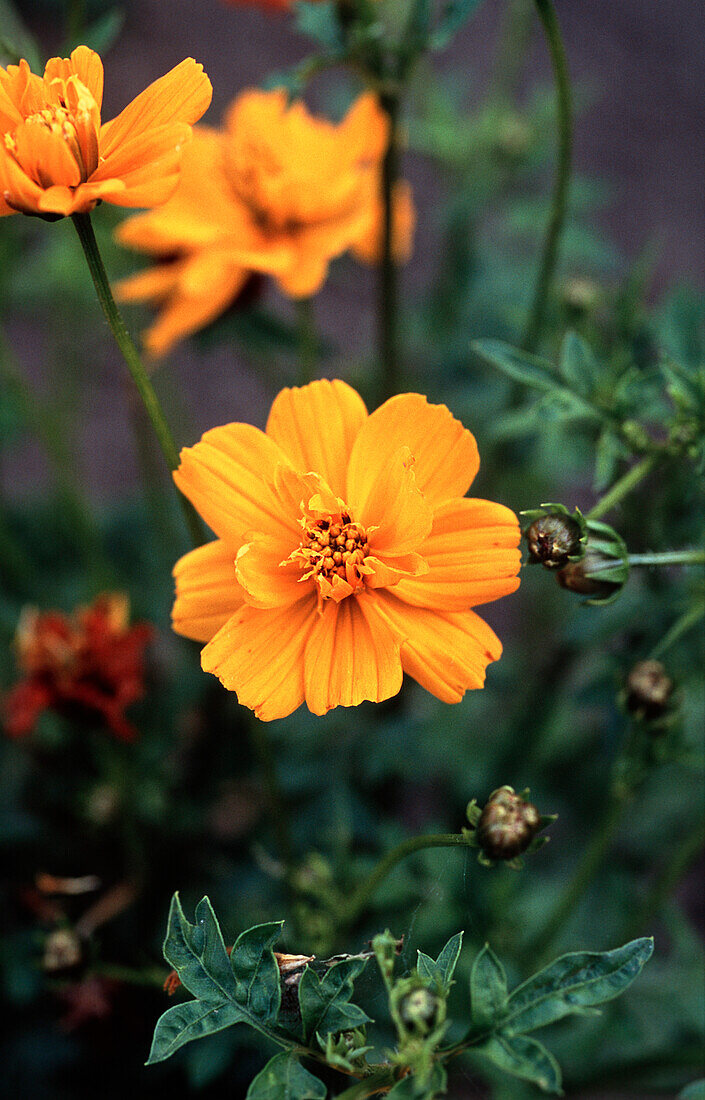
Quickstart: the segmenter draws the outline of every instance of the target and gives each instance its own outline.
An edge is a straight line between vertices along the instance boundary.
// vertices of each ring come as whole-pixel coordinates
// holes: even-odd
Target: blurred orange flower
[[[121,740],[134,741],[138,732],[125,717],[124,709],[144,695],[143,651],[152,634],[152,628],[144,622],[129,626],[129,603],[125,596],[113,593],[100,596],[91,605],[77,609],[71,617],[57,611],[41,612],[27,608],[19,622],[16,638],[18,662],[25,678],[13,688],[4,701],[4,728],[9,736],[19,738],[31,733],[40,714],[49,709],[65,714],[99,719]]]
[[[185,555],[175,566],[176,592],[173,621],[176,632],[205,643],[201,667],[214,675],[263,721],[287,716],[304,701],[315,714],[367,700],[380,701],[399,692],[403,670],[444,702],[458,702],[467,689],[483,687],[486,665],[501,656],[501,642],[472,608],[515,591],[519,583],[519,527],[515,515],[501,504],[463,497],[480,466],[475,439],[444,405],[430,405],[421,394],[398,394],[369,415],[358,393],[339,379],[281,391],[272,406],[265,432],[238,422],[208,431],[199,443],[183,450],[174,480],[216,533],[218,539]]]
[[[68,59],[52,58],[47,63],[43,78],[32,73],[25,59],[0,71],[0,216],[16,213],[61,216],[88,212],[101,200],[128,207],[148,207],[166,200],[177,184],[182,148],[191,136],[191,125],[201,117],[209,105],[213,89],[200,64],[188,58],[143,91],[113,120],[101,125],[103,67],[100,56],[86,46],[78,46]]]
[[[184,152],[181,182],[172,198],[162,207],[129,219],[117,231],[118,241],[162,260],[160,264],[123,281],[116,289],[122,301],[154,301],[164,308],[143,339],[150,355],[163,355],[180,339],[210,322],[234,301],[252,270],[274,276],[284,293],[296,298],[316,294],[325,280],[330,260],[350,248],[366,263],[378,262],[381,237],[380,171],[388,134],[387,120],[374,95],[362,94],[339,125],[311,116],[302,101],[289,104],[285,90],[268,91],[248,90],[239,95],[228,110],[224,132],[198,126],[192,143]],[[395,253],[399,263],[409,257],[415,216],[409,187],[402,183],[396,192]]]

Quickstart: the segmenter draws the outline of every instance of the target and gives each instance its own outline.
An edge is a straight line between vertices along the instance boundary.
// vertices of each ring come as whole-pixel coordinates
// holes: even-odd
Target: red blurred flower
[[[40,714],[48,708],[62,714],[100,719],[118,739],[132,742],[138,735],[136,728],[125,718],[124,709],[144,695],[144,649],[152,634],[152,628],[146,622],[129,626],[129,601],[125,595],[112,593],[99,596],[91,605],[77,608],[71,616],[56,611],[40,612],[36,609],[26,609],[18,624],[16,643],[19,665],[25,677],[10,692],[3,702],[4,727],[9,736],[19,738],[31,733]]]

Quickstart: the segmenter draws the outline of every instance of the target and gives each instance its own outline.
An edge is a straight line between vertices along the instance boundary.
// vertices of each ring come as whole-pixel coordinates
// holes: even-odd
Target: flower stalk
[[[89,213],[72,214],[72,220],[77,231],[101,307],[120,351],[136,386],[153,427],[166,462],[170,470],[175,470],[179,463],[178,451],[157,396],[140,357],[130,337],[114,299],[96,239]],[[206,540],[200,520],[189,503],[179,493],[179,499],[190,534],[195,545],[200,545]]]
[[[593,520],[600,518],[615,507],[637,486],[651,473],[662,456],[657,450],[647,455],[627,471],[586,514],[586,519]]]
[[[537,349],[544,327],[546,309],[555,273],[559,244],[565,222],[571,172],[573,112],[571,91],[565,50],[552,0],[535,0],[537,11],[542,24],[550,54],[556,90],[558,123],[558,161],[553,190],[550,215],[544,242],[533,302],[521,346],[524,351],[533,352]]]
[[[705,564],[705,550],[678,550],[653,553],[629,554],[629,566],[692,566]]]

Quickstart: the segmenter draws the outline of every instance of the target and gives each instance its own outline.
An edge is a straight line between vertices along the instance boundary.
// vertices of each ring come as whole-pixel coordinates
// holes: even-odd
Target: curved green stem
[[[572,101],[566,55],[552,0],[534,0],[542,24],[550,53],[557,98],[558,132],[558,159],[549,220],[547,228],[533,302],[521,347],[530,353],[536,350],[543,330],[546,308],[557,261],[558,247],[565,220],[571,171],[572,149]]]
[[[573,875],[551,911],[548,918],[528,944],[523,953],[535,960],[537,970],[552,953],[553,943],[565,920],[574,910],[599,869],[613,841],[629,798],[629,793],[621,791],[611,795],[600,824],[589,842]]]
[[[586,514],[586,520],[598,519],[615,507],[626,496],[652,471],[662,455],[658,452],[651,452],[627,471]]]
[[[651,553],[629,554],[629,566],[667,566],[682,565],[689,566],[705,564],[705,550],[682,550],[680,551],[670,551]]]
[[[653,660],[660,659],[665,652],[672,645],[685,633],[698,623],[705,615],[705,600],[688,608],[676,621],[649,654],[649,658]]]
[[[89,213],[71,215],[78,234],[97,294],[99,301],[114,337],[137,388],[158,440],[169,470],[175,470],[179,463],[178,452],[158,399],[141,359],[128,333],[111,291],[109,282],[97,244]],[[205,534],[199,518],[187,500],[179,492],[179,498],[190,533],[195,545],[201,545],[205,540]]]
[[[461,834],[431,834],[409,838],[395,847],[381,859],[373,870],[354,892],[339,917],[341,924],[350,925],[354,922],[378,886],[394,867],[399,862],[407,856],[423,849],[438,847],[469,847],[467,835]]]
[[[388,142],[382,165],[381,190],[383,213],[382,252],[379,276],[379,353],[382,376],[382,396],[386,399],[397,393],[399,382],[399,329],[398,306],[398,273],[393,251],[393,201],[395,184],[399,173],[399,135],[398,130],[400,102],[398,93],[387,92],[381,95],[380,102],[387,116],[389,129]]]

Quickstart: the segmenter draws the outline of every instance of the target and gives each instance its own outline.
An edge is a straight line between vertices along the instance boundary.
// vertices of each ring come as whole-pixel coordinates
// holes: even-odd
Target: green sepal
[[[522,527],[522,536],[526,539],[530,527],[537,520],[545,517],[554,515],[566,517],[578,526],[578,548],[574,554],[567,555],[566,561],[580,561],[585,555],[588,536],[588,522],[580,509],[576,506],[571,513],[564,504],[557,502],[541,503],[539,508],[523,510],[518,514],[526,520],[526,525]],[[530,559],[528,564],[541,564]]]
[[[302,1032],[304,1041],[315,1034],[323,1036],[355,1029],[371,1021],[370,1017],[358,1006],[350,1002],[353,992],[354,981],[363,972],[368,959],[356,957],[333,964],[320,979],[310,965],[306,967],[299,982],[298,994],[302,1023]]]
[[[317,1078],[302,1066],[294,1054],[289,1052],[282,1052],[273,1057],[253,1080],[246,1095],[246,1100],[325,1100],[327,1093],[326,1086]]]

